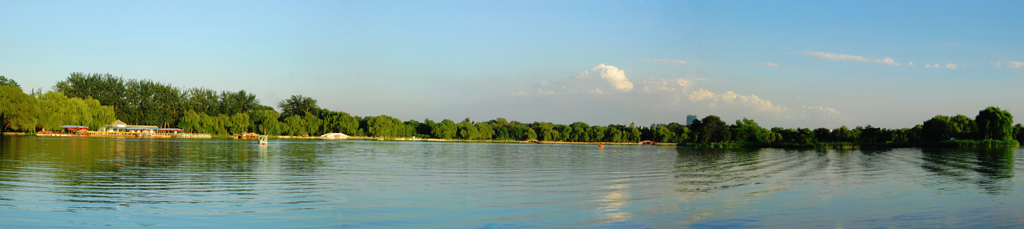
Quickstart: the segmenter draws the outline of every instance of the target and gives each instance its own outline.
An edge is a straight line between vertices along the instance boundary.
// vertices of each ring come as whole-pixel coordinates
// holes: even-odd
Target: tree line
[[[954,137],[1003,140],[1024,140],[1024,125],[1011,126],[1013,122],[1011,113],[995,107],[986,108],[973,118],[964,115],[948,116],[939,115],[911,128],[890,129],[874,127],[870,125],[851,128],[844,126],[835,129],[819,128],[766,128],[749,119],[737,120],[731,125],[712,114],[689,125],[671,123],[650,128],[638,128],[622,125],[592,126],[580,121],[568,125],[545,122],[526,123],[499,118],[478,122],[466,118],[460,122],[444,119],[438,122],[429,119],[404,121],[385,115],[360,117],[319,107],[316,99],[297,94],[277,103],[280,112],[262,104],[255,96],[243,90],[236,92],[225,91],[219,92],[204,88],[182,89],[149,80],[124,79],[108,74],[86,74],[77,72],[53,86],[53,92],[35,93],[19,100],[14,90],[20,91],[15,81],[0,77],[0,83],[16,89],[5,89],[3,97],[7,103],[0,112],[6,130],[29,130],[51,128],[57,123],[91,125],[107,120],[110,112],[126,123],[180,128],[189,133],[235,134],[249,132],[272,135],[313,136],[331,133],[391,138],[429,138],[475,140],[530,140],[576,142],[636,142],[647,140],[665,143],[693,143],[702,144],[725,143],[808,144],[835,142],[901,143],[936,142]],[[27,119],[16,114],[36,112],[28,110],[45,107],[58,118],[38,116],[29,126]],[[61,112],[54,110],[61,107],[82,110],[97,110],[100,114],[88,119],[67,115],[80,112]],[[35,99],[35,103],[17,103],[17,101]],[[32,108],[27,104],[46,104]]]
[[[672,136],[672,134],[683,136],[678,142],[704,144],[727,143],[750,143],[803,145],[840,142],[845,143],[912,143],[939,142],[958,139],[965,140],[980,140],[1013,141],[1017,142],[1024,141],[1024,127],[1020,124],[1014,125],[1012,114],[997,107],[988,107],[973,118],[963,115],[950,116],[938,115],[911,128],[891,129],[874,127],[870,125],[851,128],[844,126],[835,129],[819,128],[815,129],[803,128],[796,129],[775,127],[770,129],[761,127],[755,122],[749,119],[737,120],[735,124],[729,125],[716,116],[710,115],[687,126],[676,127],[671,130],[660,130],[656,132],[667,132],[663,136]]]
[[[55,131],[60,130],[62,125],[75,125],[86,126],[92,129],[97,129],[115,121],[115,112],[113,107],[101,105],[100,101],[88,98],[70,98],[61,93],[53,92],[33,92],[27,95],[14,80],[0,76],[0,132],[11,130],[16,130],[34,132],[41,130]]]

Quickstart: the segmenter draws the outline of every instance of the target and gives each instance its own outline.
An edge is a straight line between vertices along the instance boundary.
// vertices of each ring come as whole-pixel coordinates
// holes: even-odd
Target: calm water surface
[[[356,227],[478,228],[593,227],[655,228],[754,227],[804,228],[809,227],[1024,227],[1024,177],[1024,161],[1021,148],[963,149],[818,150],[700,150],[663,146],[621,146],[510,144],[345,141],[272,141],[264,148],[247,141],[227,140],[180,140],[14,137],[0,137],[0,227],[144,227],[148,226],[205,228]]]

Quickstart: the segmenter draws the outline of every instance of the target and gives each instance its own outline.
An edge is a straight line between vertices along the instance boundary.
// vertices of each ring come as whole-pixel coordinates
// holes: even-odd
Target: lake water
[[[641,228],[769,227],[778,228],[953,227],[961,228],[1024,227],[1024,175],[1024,157],[1021,148],[955,149],[819,150],[748,149],[700,150],[668,146],[609,145],[605,148],[584,145],[272,140],[266,147],[238,140],[57,138],[7,136],[0,139],[0,227],[142,227],[149,226],[201,228],[239,227],[254,228],[306,227],[409,228],[577,228],[608,227]]]

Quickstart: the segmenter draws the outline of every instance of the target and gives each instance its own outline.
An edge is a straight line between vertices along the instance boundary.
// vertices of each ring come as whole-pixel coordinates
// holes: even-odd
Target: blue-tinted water
[[[603,149],[590,145],[506,144],[349,141],[273,141],[266,147],[239,140],[180,140],[14,137],[0,137],[0,227],[139,227],[152,226],[206,228],[221,227],[273,228],[288,227],[428,228],[645,227],[657,228],[752,227],[800,228],[813,227],[1024,227],[1024,181],[1020,148],[968,149],[801,150],[763,149],[698,150],[665,146],[609,145]]]

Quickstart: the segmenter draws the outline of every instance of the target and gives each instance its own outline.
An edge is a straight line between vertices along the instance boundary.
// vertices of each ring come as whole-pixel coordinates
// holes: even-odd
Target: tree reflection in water
[[[1009,189],[1013,175],[1014,147],[993,147],[991,148],[959,148],[955,149],[937,148],[930,148],[920,149],[923,153],[921,167],[925,170],[939,176],[948,178],[956,182],[968,184],[976,184],[987,193],[992,195],[1005,194]]]

